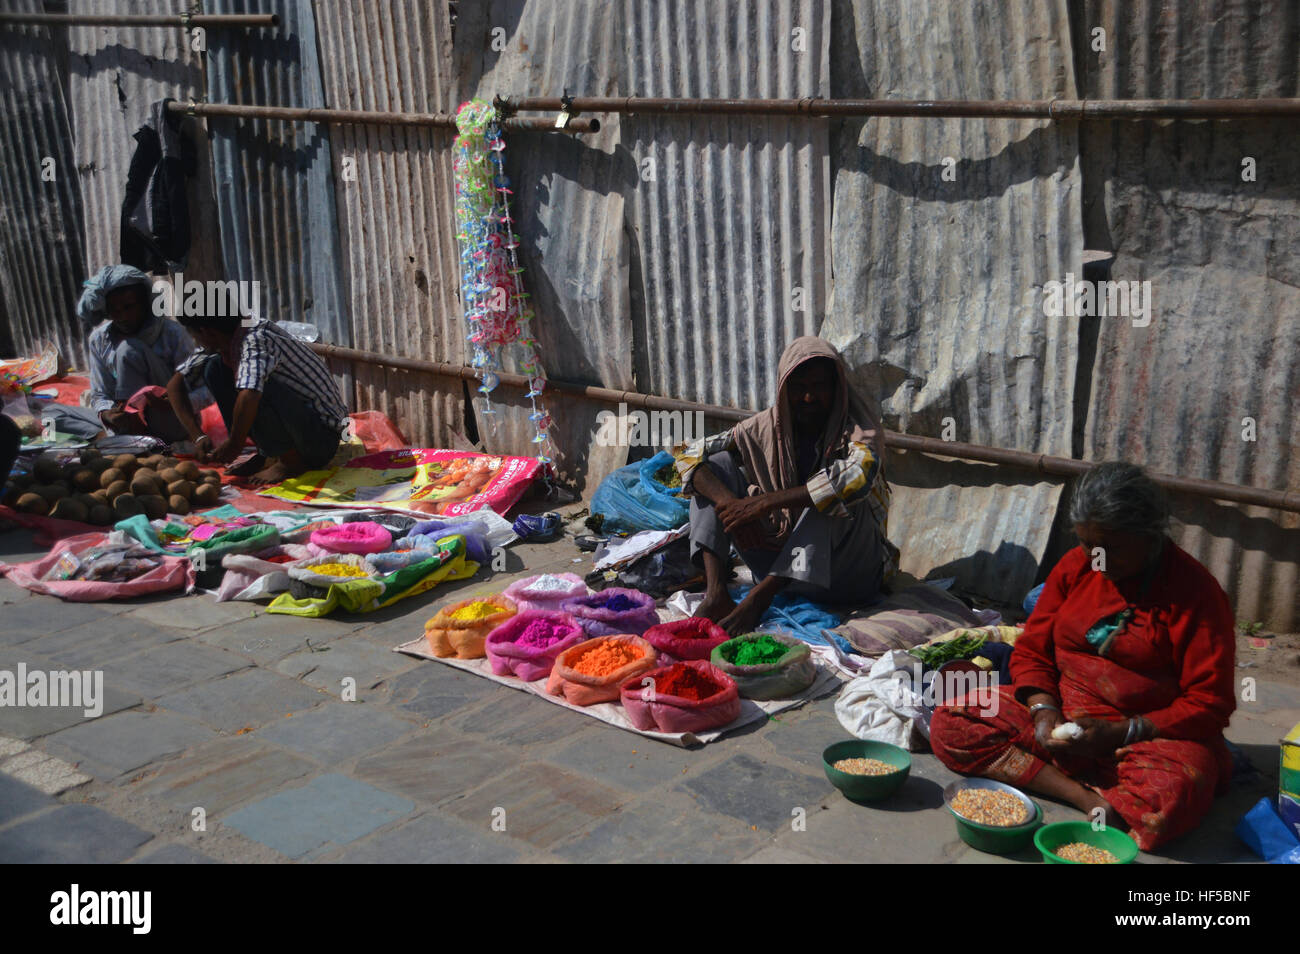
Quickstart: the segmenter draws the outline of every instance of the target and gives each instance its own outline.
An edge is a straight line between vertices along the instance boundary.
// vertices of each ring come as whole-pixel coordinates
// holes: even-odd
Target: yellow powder
[[[355,565],[335,562],[331,563],[314,564],[309,568],[314,572],[325,576],[344,577],[361,577],[366,575],[365,570]]]
[[[450,614],[451,619],[458,621],[480,620],[502,612],[502,607],[485,601],[476,601],[460,608]]]

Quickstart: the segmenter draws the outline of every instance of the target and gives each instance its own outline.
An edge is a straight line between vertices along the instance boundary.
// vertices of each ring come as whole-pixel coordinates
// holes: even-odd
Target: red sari
[[[1147,851],[1194,828],[1210,809],[1216,791],[1226,790],[1232,764],[1222,734],[1234,707],[1235,626],[1228,600],[1213,576],[1184,551],[1169,541],[1144,595],[1139,580],[1112,581],[1091,569],[1089,555],[1081,546],[1071,551],[1055,566],[1011,656],[1012,687],[1001,687],[994,715],[962,700],[935,708],[930,741],[939,760],[955,771],[987,777],[1023,787],[1049,762],[1077,781],[1099,792],[1130,826],[1138,846]],[[1160,737],[1123,748],[1120,759],[1056,756],[1037,741],[1029,711],[1021,701],[1037,690],[1058,698],[1066,721],[1084,717],[1119,720],[1141,715],[1155,726]],[[1134,615],[1103,656],[1084,638],[1091,626],[1130,606]]]

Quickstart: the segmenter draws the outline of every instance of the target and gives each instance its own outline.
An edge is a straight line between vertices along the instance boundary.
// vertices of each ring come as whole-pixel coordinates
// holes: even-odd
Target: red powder
[[[572,628],[558,623],[543,619],[534,619],[527,624],[515,641],[517,645],[539,650],[544,649],[574,633]]]
[[[697,701],[706,699],[721,691],[723,687],[712,681],[693,667],[682,664],[677,664],[665,670],[656,676],[655,685],[656,693]]]
[[[271,556],[266,558],[267,562],[282,564],[295,561],[295,559],[292,555],[285,554]]]

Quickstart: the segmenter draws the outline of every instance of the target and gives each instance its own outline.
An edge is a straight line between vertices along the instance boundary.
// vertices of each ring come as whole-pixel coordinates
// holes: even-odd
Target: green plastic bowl
[[[1075,842],[1082,842],[1109,851],[1116,856],[1120,864],[1129,864],[1135,860],[1139,852],[1137,844],[1129,835],[1112,828],[1095,830],[1090,822],[1078,821],[1052,823],[1039,829],[1034,836],[1034,843],[1041,853],[1045,862],[1057,864],[1080,864],[1057,856],[1053,851],[1058,847]]]
[[[909,775],[912,762],[910,754],[902,748],[883,742],[858,740],[847,740],[830,745],[823,751],[823,766],[827,779],[849,799],[855,801],[876,801],[890,796],[902,786]],[[832,763],[847,758],[872,758],[894,765],[899,770],[885,775],[871,776],[850,774],[835,769]]]
[[[972,847],[982,852],[1001,855],[1010,854],[1028,847],[1041,824],[1042,816],[1041,804],[1031,800],[1035,813],[1031,820],[1015,827],[985,825],[968,819],[949,808],[955,821],[958,834],[961,840]]]

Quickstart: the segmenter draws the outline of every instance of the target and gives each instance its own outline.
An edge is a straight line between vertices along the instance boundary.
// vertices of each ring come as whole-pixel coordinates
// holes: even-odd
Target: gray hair
[[[1095,466],[1080,477],[1075,484],[1069,510],[1069,520],[1074,524],[1094,523],[1107,528],[1158,537],[1166,533],[1169,521],[1168,500],[1163,490],[1140,466],[1122,462],[1107,462]]]

